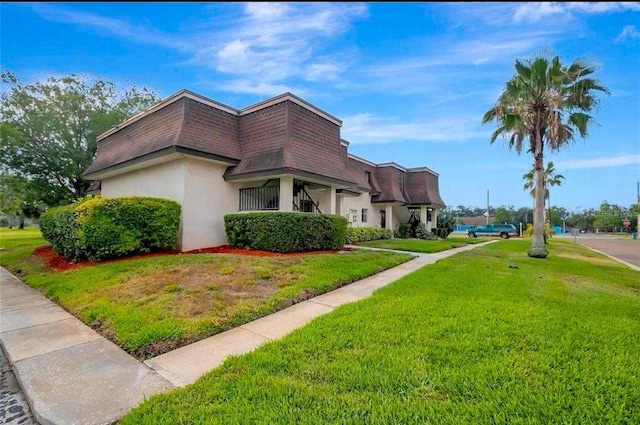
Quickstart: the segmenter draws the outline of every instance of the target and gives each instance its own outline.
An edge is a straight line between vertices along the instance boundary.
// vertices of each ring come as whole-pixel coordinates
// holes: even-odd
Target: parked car
[[[487,225],[474,227],[468,230],[468,237],[487,236],[499,236],[504,239],[507,239],[511,236],[519,236],[519,233],[515,226],[510,224],[497,224],[493,225]]]

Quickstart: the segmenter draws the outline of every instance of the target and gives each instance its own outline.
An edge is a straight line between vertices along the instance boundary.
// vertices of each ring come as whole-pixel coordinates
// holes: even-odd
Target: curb
[[[603,255],[611,259],[628,267],[637,271],[640,271],[640,267],[628,262],[608,254],[604,252],[588,246],[584,244],[580,243],[578,244],[582,246],[583,246],[595,252]]]

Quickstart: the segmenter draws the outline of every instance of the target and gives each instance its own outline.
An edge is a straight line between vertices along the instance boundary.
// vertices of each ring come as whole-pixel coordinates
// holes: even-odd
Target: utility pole
[[[489,222],[489,193],[489,189],[487,189],[487,214],[486,223],[488,226]]]

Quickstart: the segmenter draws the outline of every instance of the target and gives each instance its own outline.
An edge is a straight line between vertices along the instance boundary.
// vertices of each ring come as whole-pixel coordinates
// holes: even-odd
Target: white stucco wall
[[[128,173],[103,179],[101,183],[101,195],[105,197],[142,196],[162,197],[174,200],[182,204],[184,192],[184,162],[180,160],[173,161],[129,172]]]
[[[225,181],[223,177],[227,165],[215,163],[203,160],[189,158],[182,160],[185,165],[184,192],[183,207],[182,250],[187,251],[202,248],[227,244],[226,236],[223,215],[238,211],[238,190],[237,185]]]
[[[226,244],[223,215],[238,211],[238,185],[224,181],[223,175],[228,165],[186,157],[102,180],[102,196],[109,197],[132,196],[150,196],[167,198],[179,202],[182,206],[181,229],[179,240],[181,250],[186,251]]]
[[[375,204],[371,204],[371,196],[367,193],[362,193],[357,197],[343,196],[340,203],[340,211],[337,211],[338,214],[344,217],[351,215],[350,210],[357,210],[357,221],[349,223],[349,226],[354,227],[380,227],[380,209],[384,209],[384,206]],[[362,209],[364,208],[368,209],[368,213],[367,222],[362,222]],[[347,219],[351,222],[351,217]]]

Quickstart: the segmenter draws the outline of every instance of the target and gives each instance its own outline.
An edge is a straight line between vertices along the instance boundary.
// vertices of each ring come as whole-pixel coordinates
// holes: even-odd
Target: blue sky
[[[121,85],[133,83],[155,89],[162,98],[185,88],[238,108],[289,90],[343,120],[342,136],[351,142],[350,152],[376,162],[394,161],[408,167],[425,165],[440,173],[440,191],[447,205],[485,205],[487,188],[491,191],[491,205],[531,206],[531,197],[522,190],[521,176],[530,168],[531,158],[508,151],[501,140],[491,146],[487,143],[493,127],[481,125],[482,114],[495,102],[505,81],[513,74],[513,61],[550,48],[568,62],[577,57],[587,57],[599,65],[597,76],[613,93],[603,98],[588,140],[579,139],[564,153],[546,156],[566,178],[564,185],[551,191],[552,203],[570,209],[596,207],[604,200],[626,206],[635,201],[640,172],[640,3],[573,3],[383,4],[379,3],[293,4],[240,3],[224,4],[135,3],[1,4],[1,63],[25,81],[70,73],[104,77]]]

